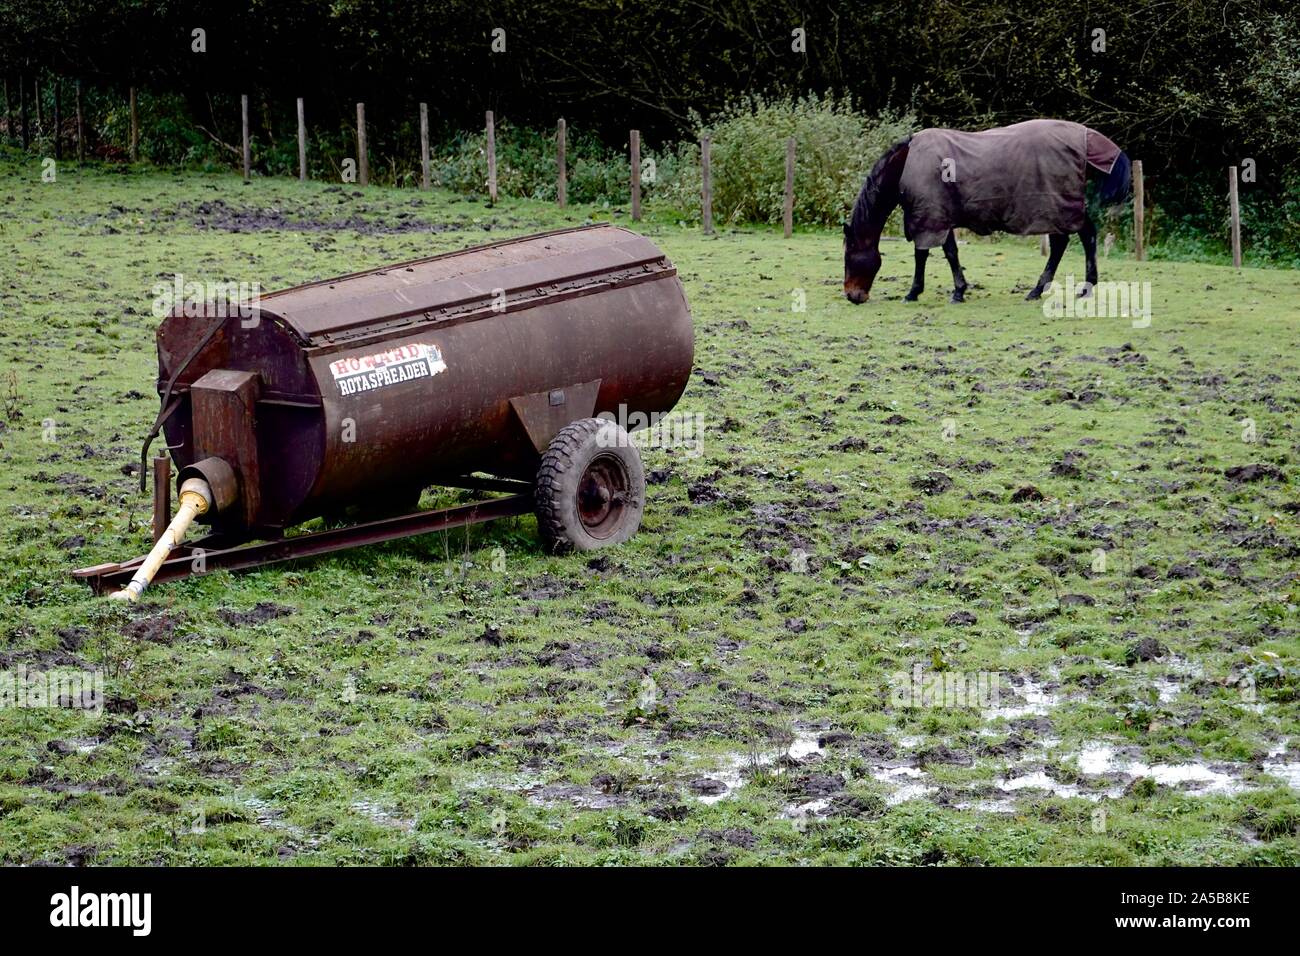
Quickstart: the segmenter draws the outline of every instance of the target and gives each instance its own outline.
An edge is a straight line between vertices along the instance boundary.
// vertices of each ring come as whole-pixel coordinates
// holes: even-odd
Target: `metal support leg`
[[[155,545],[169,525],[171,518],[171,465],[169,456],[164,454],[154,457],[152,464],[153,493],[152,540]]]

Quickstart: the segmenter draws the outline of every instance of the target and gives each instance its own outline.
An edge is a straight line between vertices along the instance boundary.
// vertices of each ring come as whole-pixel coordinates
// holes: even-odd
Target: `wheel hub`
[[[609,537],[618,529],[628,502],[629,479],[625,466],[616,456],[603,455],[595,458],[589,463],[580,480],[578,491],[578,515],[586,531],[595,538]]]

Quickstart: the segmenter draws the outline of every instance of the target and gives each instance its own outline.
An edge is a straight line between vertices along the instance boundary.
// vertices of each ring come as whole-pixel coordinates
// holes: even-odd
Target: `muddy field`
[[[556,559],[540,553],[531,517],[234,576],[222,573],[156,588],[131,610],[93,598],[66,570],[138,554],[147,547],[149,502],[136,488],[139,441],[156,414],[153,287],[174,277],[284,285],[595,218],[626,222],[624,211],[505,202],[493,208],[449,195],[164,173],[67,171],[43,185],[39,165],[0,164],[0,540],[0,671],[101,673],[107,702],[99,714],[66,705],[0,709],[0,863],[24,863],[1273,864],[1300,864],[1300,483],[1299,280],[1295,273],[1102,258],[1102,279],[1151,282],[1150,324],[1124,318],[1050,317],[1021,298],[1043,264],[1034,241],[973,241],[960,250],[972,288],[965,305],[947,305],[947,267],[935,256],[923,300],[905,304],[911,247],[891,242],[873,301],[855,308],[841,298],[839,236],[726,230],[713,240],[667,219],[642,224],[680,268],[697,324],[697,366],[679,411],[702,416],[702,449],[645,449],[652,487],[641,534],[619,550]],[[425,492],[425,505],[466,501],[459,492]],[[1083,273],[1077,244],[1060,271]]]

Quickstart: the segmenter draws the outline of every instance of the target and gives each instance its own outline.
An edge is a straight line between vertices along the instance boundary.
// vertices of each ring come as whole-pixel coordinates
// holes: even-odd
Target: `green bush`
[[[498,195],[549,201],[556,201],[557,167],[555,131],[522,128],[503,121],[496,128]],[[566,139],[567,199],[575,203],[627,203],[630,189],[630,162],[625,153],[606,147],[593,135],[569,128]],[[445,147],[435,148],[431,163],[431,174],[434,184],[458,192],[479,195],[487,194],[487,155],[485,130],[459,134]]]
[[[1225,178],[1211,182],[1208,177],[1180,184],[1182,188],[1161,202],[1149,204],[1146,215],[1147,251],[1152,258],[1227,264],[1231,261],[1229,212]],[[1242,182],[1239,188],[1244,261],[1249,265],[1271,264],[1300,269],[1300,174],[1279,180],[1265,179],[1252,183]],[[1132,202],[1105,208],[1090,200],[1090,211],[1102,236],[1113,231],[1120,249],[1132,249]]]
[[[770,99],[750,95],[739,100],[705,123],[694,117],[700,135],[710,135],[714,217],[721,222],[780,222],[783,212],[786,139],[793,135],[796,142],[795,197],[794,216],[796,223],[834,225],[845,220],[867,173],[888,146],[916,130],[916,119],[909,113],[884,112],[873,118],[854,111],[850,100],[829,95]],[[661,177],[663,199],[691,219],[699,216],[701,182],[698,143],[680,144],[667,175]]]
[[[160,166],[175,167],[217,167],[223,160],[218,147],[188,116],[183,98],[175,93],[156,93],[143,89],[138,92],[137,107],[140,135],[139,147],[141,160]],[[88,89],[86,93],[86,118],[92,142],[98,139],[96,153],[107,158],[125,159],[129,155],[130,135],[130,112],[127,98],[114,92]]]
[[[917,124],[910,114],[883,113],[874,118],[853,112],[849,100],[814,96],[792,99],[743,98],[707,123],[693,116],[695,126],[712,136],[714,215],[721,222],[778,222],[783,215],[785,138],[796,137],[795,221],[833,225],[844,220],[869,169],[889,145],[912,132]],[[555,132],[516,127],[503,121],[496,130],[498,194],[553,202],[556,197]],[[630,164],[625,145],[611,149],[592,134],[568,130],[568,199],[575,203],[626,205],[629,200]],[[690,141],[657,151],[642,143],[642,190],[645,203],[694,222],[700,218],[701,173],[698,142]],[[433,151],[432,174],[435,184],[457,192],[480,195],[487,193],[486,134],[477,131],[456,136],[449,144]]]

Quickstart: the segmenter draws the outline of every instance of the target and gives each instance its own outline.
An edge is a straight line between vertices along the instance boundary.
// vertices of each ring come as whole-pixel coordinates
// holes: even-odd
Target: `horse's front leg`
[[[1079,289],[1078,298],[1086,298],[1092,295],[1098,280],[1098,271],[1096,255],[1097,249],[1097,230],[1095,225],[1089,217],[1085,217],[1085,224],[1078,234],[1084,249],[1086,266],[1086,273],[1085,284]]]
[[[964,295],[969,286],[964,277],[964,273],[959,261],[957,244],[954,231],[950,230],[944,242],[943,247],[944,254],[951,268],[954,285],[954,289],[950,299],[952,303],[964,303]]]
[[[926,265],[929,253],[928,249],[915,248],[915,266],[913,283],[904,300],[909,302],[918,300],[919,296],[924,290]]]
[[[1047,264],[1042,274],[1034,287],[1026,296],[1026,301],[1038,300],[1045,288],[1050,285],[1068,244],[1069,234],[1050,234],[1049,239],[1049,256]]]

